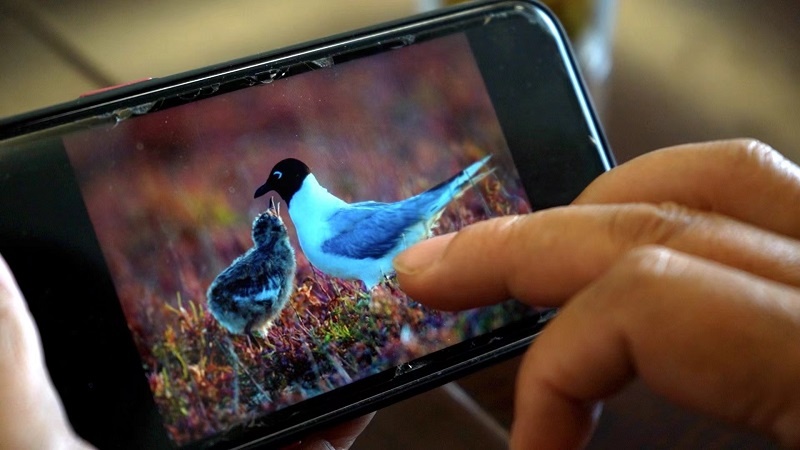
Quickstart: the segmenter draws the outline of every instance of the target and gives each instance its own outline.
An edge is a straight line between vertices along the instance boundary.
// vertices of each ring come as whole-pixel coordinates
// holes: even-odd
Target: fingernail
[[[0,255],[0,293],[7,293],[10,299],[17,290],[16,283],[10,269],[4,259]]]
[[[400,274],[411,275],[416,274],[428,268],[441,258],[445,250],[456,233],[443,234],[420,242],[410,247],[402,252],[392,261],[396,272]]]
[[[282,448],[284,450],[336,450],[336,448],[328,441],[321,439],[312,438],[305,440],[296,442],[290,445]]]
[[[595,404],[593,409],[592,412],[592,420],[596,423],[598,422],[601,416],[604,409],[604,402],[600,401]]]

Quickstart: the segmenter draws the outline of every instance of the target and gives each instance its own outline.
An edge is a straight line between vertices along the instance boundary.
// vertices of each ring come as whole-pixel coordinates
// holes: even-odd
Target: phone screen
[[[249,87],[219,93],[215,82],[181,97],[179,106],[154,108],[156,101],[113,113],[113,120],[46,139],[42,165],[58,172],[59,200],[29,202],[23,180],[14,185],[20,194],[3,202],[22,204],[31,223],[0,228],[54,228],[52,217],[69,216],[48,238],[87,254],[84,275],[97,283],[64,314],[94,323],[91,336],[128,349],[123,362],[87,377],[104,386],[122,369],[140,392],[116,403],[146,410],[137,424],[159,422],[165,437],[159,444],[194,448],[245,442],[255,436],[277,436],[325,417],[362,411],[352,405],[392,397],[391,391],[460,370],[455,367],[526,344],[551,313],[510,300],[495,306],[459,312],[436,311],[416,302],[402,291],[392,274],[391,259],[401,250],[430,236],[453,232],[478,221],[567,203],[595,176],[610,166],[601,136],[588,112],[550,23],[527,17],[418,40],[407,38],[399,48],[345,59],[323,58],[304,62],[308,69],[292,76],[277,69],[247,79]],[[42,331],[49,366],[56,382],[80,387],[60,389],[74,424],[99,412],[82,413],[78,398],[108,392],[89,386],[74,363],[47,349],[57,332],[70,327],[47,299],[31,307]],[[13,268],[27,251],[20,242],[1,247]],[[526,56],[519,53],[525,33],[548,44]],[[92,367],[103,366],[97,353],[109,350],[91,341]],[[8,169],[21,152],[8,151],[4,168]],[[35,276],[21,274],[20,285],[39,283]],[[532,112],[527,95],[541,102]],[[508,85],[523,86],[517,98]],[[300,181],[281,188],[293,176]]]
[[[430,235],[452,232],[479,219],[530,212],[529,203],[465,36],[456,35],[169,109],[65,137],[64,144],[158,408],[171,438],[178,444],[189,443],[421,357],[531,315],[530,309],[515,302],[459,313],[437,312],[407,298],[387,269],[383,280],[340,277],[310,263],[307,252],[329,253],[348,260],[334,267],[362,264],[378,265],[386,244],[396,246],[395,232],[409,245],[425,237],[408,230],[406,214],[415,214]],[[255,273],[228,286],[232,304],[222,306],[222,323],[209,312],[207,290],[216,277],[253,246],[253,219],[269,208],[268,195],[254,199],[254,191],[267,180],[274,165],[289,157],[305,162],[321,187],[344,202],[398,202],[424,192],[474,164],[483,164],[469,181],[453,184],[452,192],[438,193],[441,211],[426,211],[428,201],[396,211],[397,231],[391,217],[346,225],[347,231],[326,233],[334,217],[293,209],[301,192],[288,203],[273,192],[286,229],[264,239],[285,239],[294,251],[296,271],[283,268],[290,263],[277,261],[262,271],[257,267],[241,268]],[[290,271],[292,289],[266,297],[287,296],[285,306],[269,313],[272,322],[261,334],[245,335],[234,316],[248,314],[248,303],[257,303],[254,284],[271,290],[268,279]],[[355,247],[374,236],[373,252],[324,250],[311,233],[324,234],[327,243]],[[258,258],[238,262],[260,266],[259,258],[281,259],[279,246],[265,246]],[[304,231],[308,248],[300,247],[298,229]]]

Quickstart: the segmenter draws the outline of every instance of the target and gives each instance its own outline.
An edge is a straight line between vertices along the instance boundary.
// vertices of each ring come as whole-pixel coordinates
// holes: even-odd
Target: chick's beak
[[[274,216],[279,217],[280,215],[280,205],[279,201],[277,204],[274,200],[274,197],[270,196],[269,201],[269,206],[267,210],[268,213]]]

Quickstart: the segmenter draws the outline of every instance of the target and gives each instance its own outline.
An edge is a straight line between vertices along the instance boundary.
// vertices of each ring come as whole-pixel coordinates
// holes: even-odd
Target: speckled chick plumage
[[[288,233],[273,202],[269,209],[255,218],[252,228],[252,237],[254,246],[232,262],[230,266],[221,272],[210,285],[207,292],[208,308],[217,321],[231,333],[251,335],[254,331],[259,330],[264,334],[274,320],[280,313],[287,303],[293,290],[296,270],[296,263],[294,251],[289,241]]]

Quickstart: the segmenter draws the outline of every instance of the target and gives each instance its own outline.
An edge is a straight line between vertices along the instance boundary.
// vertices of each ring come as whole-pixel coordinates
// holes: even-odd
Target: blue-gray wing
[[[377,259],[384,256],[398,245],[404,237],[404,233],[412,226],[423,221],[427,222],[459,195],[473,182],[477,182],[482,176],[477,175],[491,156],[486,156],[450,178],[417,195],[395,203],[364,202],[352,204],[331,216],[329,225],[334,232],[333,236],[323,243],[322,248],[325,252],[357,259],[372,258]]]
[[[407,200],[395,203],[364,202],[354,204],[333,214],[328,223],[335,234],[321,245],[324,252],[356,259],[362,259],[369,258],[378,259],[384,256],[398,245],[404,237],[406,230],[423,219],[423,212],[419,210],[419,206],[416,202]]]

